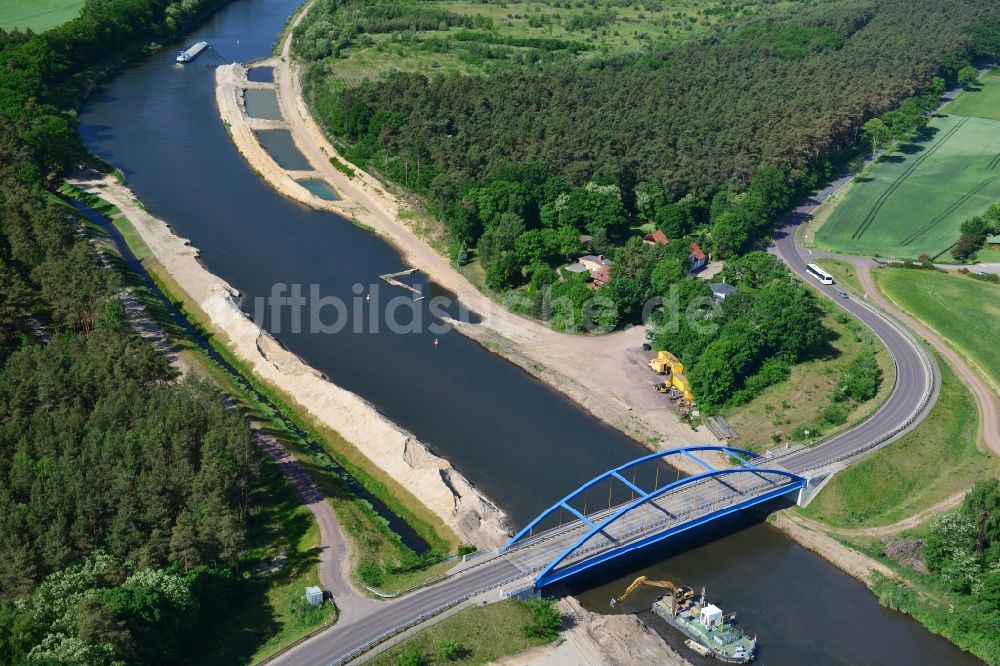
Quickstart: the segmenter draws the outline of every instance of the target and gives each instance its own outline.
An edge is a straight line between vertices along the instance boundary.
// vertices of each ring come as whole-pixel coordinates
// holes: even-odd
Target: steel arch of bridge
[[[588,531],[553,559],[536,577],[536,586],[541,587],[629,552],[643,547],[728,514],[783,495],[806,486],[807,479],[782,469],[756,467],[750,461],[759,456],[751,451],[725,446],[695,446],[677,448],[658,452],[636,459],[593,478],[543,512],[513,537],[500,551],[505,552],[530,535],[533,528],[558,510],[565,509],[589,526]],[[553,570],[584,544],[626,514],[679,488],[705,480],[736,474],[777,475],[788,479],[788,483],[770,491],[727,506],[632,543],[612,549],[601,554],[558,571]],[[659,487],[647,493],[626,479],[621,473],[648,462],[661,460],[675,455],[687,456],[706,468],[705,472],[689,476]],[[610,479],[618,482],[637,494],[638,498],[620,505],[610,514],[596,522],[574,508],[569,503],[596,485]],[[693,453],[701,451],[720,451],[741,460],[742,465],[718,470]]]

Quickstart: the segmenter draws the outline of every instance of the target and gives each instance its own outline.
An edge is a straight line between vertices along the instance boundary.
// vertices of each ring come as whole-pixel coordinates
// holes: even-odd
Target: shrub
[[[524,602],[532,616],[532,621],[522,626],[522,632],[526,637],[552,640],[557,636],[561,626],[562,617],[555,605],[555,600],[551,598],[541,598],[539,599],[532,599]]]
[[[355,170],[342,161],[335,157],[330,157],[329,160],[331,164],[339,171],[344,174],[347,178],[352,179],[355,175]]]
[[[441,640],[437,642],[437,652],[438,658],[447,661],[454,661],[460,657],[462,651],[460,646],[457,642],[449,640]]]
[[[379,564],[371,560],[364,560],[358,568],[357,575],[360,581],[366,585],[373,587],[377,587],[385,583],[386,577],[386,573],[383,567]]]
[[[876,395],[881,378],[881,370],[872,351],[868,350],[862,352],[850,363],[837,383],[832,397],[835,402],[841,402],[848,399],[852,399],[861,402],[871,399]]]
[[[844,408],[836,404],[830,404],[821,412],[821,418],[828,424],[832,426],[840,425],[846,422],[848,414]]]
[[[997,274],[991,273],[984,274],[974,273],[968,273],[969,276],[975,279],[986,282],[995,283],[993,284],[1000,283],[1000,278]]]
[[[822,431],[815,427],[811,428],[798,427],[792,431],[790,438],[796,441],[804,441],[808,439],[816,439],[822,435]]]
[[[397,662],[398,666],[422,666],[426,664],[426,660],[418,646],[411,646],[402,653],[400,655]]]

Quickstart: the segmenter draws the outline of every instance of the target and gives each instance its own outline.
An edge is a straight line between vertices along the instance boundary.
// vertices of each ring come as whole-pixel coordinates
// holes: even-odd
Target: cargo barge
[[[179,53],[176,58],[176,62],[181,63],[186,63],[190,62],[200,55],[208,47],[208,43],[204,41],[200,41],[184,51]]]

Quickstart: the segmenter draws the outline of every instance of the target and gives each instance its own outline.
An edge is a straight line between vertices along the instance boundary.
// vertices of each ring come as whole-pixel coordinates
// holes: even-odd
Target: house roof
[[[595,283],[599,284],[603,284],[607,282],[611,279],[610,271],[607,265],[602,266],[591,274],[593,279]]]
[[[705,259],[705,255],[700,247],[696,242],[692,241],[691,244],[691,248],[692,254],[695,260],[700,261]]]
[[[725,283],[711,283],[709,286],[713,293],[724,298],[736,292],[736,287]]]
[[[986,239],[986,242],[992,244],[1000,244],[1000,235],[988,235]]]
[[[589,262],[605,266],[611,265],[613,262],[609,259],[601,255],[587,255],[580,258],[581,263],[585,262]]]
[[[647,234],[642,238],[646,242],[662,245],[667,245],[670,241],[661,230],[657,229],[651,233]]]

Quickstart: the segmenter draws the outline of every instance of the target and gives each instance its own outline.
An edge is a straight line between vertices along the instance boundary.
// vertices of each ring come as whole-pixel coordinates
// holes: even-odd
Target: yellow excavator
[[[640,576],[633,581],[628,587],[623,594],[616,598],[612,598],[611,605],[613,607],[618,603],[623,601],[642,585],[667,589],[671,592],[674,599],[678,602],[686,601],[694,596],[694,592],[690,587],[683,585],[679,586],[669,581],[661,580],[651,580],[644,576]]]

